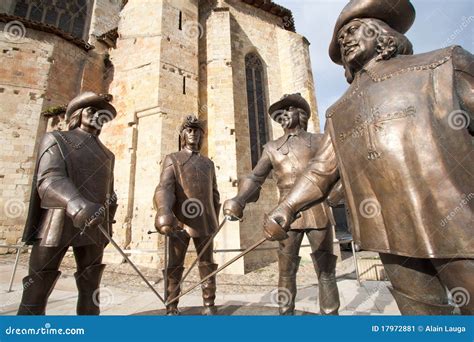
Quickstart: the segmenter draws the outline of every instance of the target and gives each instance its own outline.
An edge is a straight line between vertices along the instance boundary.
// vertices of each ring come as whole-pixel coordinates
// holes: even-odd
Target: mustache
[[[360,44],[357,42],[352,42],[342,46],[343,47],[344,55],[347,55],[349,52],[354,51],[352,50]]]

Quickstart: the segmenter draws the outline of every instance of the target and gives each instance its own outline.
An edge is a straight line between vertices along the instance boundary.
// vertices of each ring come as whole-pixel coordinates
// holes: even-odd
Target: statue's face
[[[198,148],[200,140],[202,135],[202,131],[198,128],[192,127],[188,127],[183,130],[183,133],[185,141],[186,146],[196,149]]]
[[[81,120],[81,125],[86,127],[93,128],[99,130],[101,129],[104,123],[110,121],[110,114],[106,111],[101,111],[96,108],[92,107],[87,107],[82,111]]]
[[[87,107],[83,109],[81,117],[81,124],[87,127],[94,127],[94,122],[97,110],[96,108],[92,107]]]
[[[289,108],[285,109],[284,113],[281,116],[281,117],[280,121],[283,128],[289,129],[297,127],[299,124],[299,109],[295,107],[291,106]]]
[[[341,52],[342,60],[343,64],[350,67],[352,70],[356,71],[360,70],[363,66],[373,58],[377,56],[376,46],[377,46],[377,33],[365,22],[355,19],[342,27],[338,34],[338,40]]]

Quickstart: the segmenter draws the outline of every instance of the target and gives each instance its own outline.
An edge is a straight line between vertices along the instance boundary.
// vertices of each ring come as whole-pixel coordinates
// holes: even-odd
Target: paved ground
[[[243,276],[218,274],[218,290],[216,304],[220,306],[222,314],[237,314],[241,315],[258,314],[277,314],[276,296],[277,268],[276,263]],[[153,294],[127,264],[108,266],[103,277],[101,295],[102,315],[162,314],[162,305]],[[344,261],[337,266],[338,285],[341,301],[340,315],[400,315],[395,303],[388,290],[386,282],[366,281],[359,286],[353,271],[353,261],[348,254],[344,254]],[[63,273],[50,297],[47,314],[52,315],[74,315],[77,296],[74,276],[74,259],[72,255],[66,255],[61,269]],[[10,255],[0,256],[0,315],[15,315],[21,296],[21,280],[27,273],[28,254],[22,254],[19,267],[15,278],[12,292],[7,292],[14,256]],[[302,262],[298,276],[297,310],[311,314],[319,313],[317,280],[312,264],[308,262]],[[161,270],[141,268],[147,277],[155,286],[159,292],[163,293]],[[181,307],[196,307],[201,305],[200,291],[196,290],[183,298],[180,302]],[[198,279],[197,273],[192,272],[183,288],[187,288]],[[189,314],[197,314],[197,310],[184,310]]]

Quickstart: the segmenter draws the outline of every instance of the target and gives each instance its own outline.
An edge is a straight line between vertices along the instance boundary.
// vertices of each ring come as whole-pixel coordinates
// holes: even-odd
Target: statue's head
[[[280,124],[285,129],[289,129],[299,127],[307,131],[308,121],[311,115],[311,108],[307,101],[302,97],[300,93],[296,93],[294,94],[286,94],[277,102],[271,105],[268,112],[272,119]]]
[[[180,141],[181,147],[186,147],[194,151],[199,151],[202,145],[204,136],[204,123],[198,119],[195,115],[188,115],[183,122],[180,127]]]
[[[343,9],[337,20],[329,50],[329,55],[334,62],[344,66],[347,80],[351,83],[356,73],[360,70],[371,60],[386,60],[401,54],[412,54],[413,50],[410,42],[404,34],[413,24],[415,17],[415,11],[409,0],[386,1],[376,0],[351,0]]]
[[[367,63],[373,59],[378,60],[387,60],[401,54],[404,55],[413,54],[413,50],[412,45],[406,36],[396,31],[385,23],[377,19],[368,19],[354,19],[341,28],[338,33],[337,37],[340,50],[341,60],[346,72],[346,77],[349,83],[352,82],[355,73],[364,67]]]
[[[85,127],[93,129],[100,132],[104,124],[114,119],[117,114],[116,109],[108,102],[112,99],[110,95],[98,95],[92,92],[85,92],[74,98],[68,105],[65,116],[69,131],[81,127]]]

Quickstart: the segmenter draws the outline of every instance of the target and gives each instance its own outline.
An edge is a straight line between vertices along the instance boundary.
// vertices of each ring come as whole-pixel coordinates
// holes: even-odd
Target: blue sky
[[[295,18],[297,32],[305,36],[311,43],[310,48],[313,72],[315,80],[319,114],[322,128],[325,122],[324,117],[326,109],[340,97],[348,86],[345,80],[343,68],[333,63],[330,59],[327,52],[335,22],[342,8],[347,4],[349,0],[275,0],[275,2],[291,10]],[[411,0],[417,13],[414,25],[406,34],[413,44],[415,53],[421,53],[452,45],[460,45],[474,54],[474,0]]]

